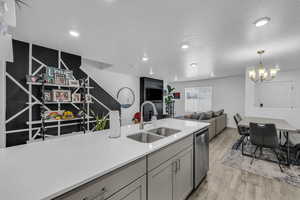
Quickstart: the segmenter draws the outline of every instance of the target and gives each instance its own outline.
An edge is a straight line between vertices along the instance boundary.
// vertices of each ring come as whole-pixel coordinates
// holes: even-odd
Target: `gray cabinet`
[[[193,146],[193,135],[190,135],[151,154],[127,165],[108,174],[94,180],[67,193],[59,197],[55,198],[55,200],[185,200],[193,189],[193,155],[194,151]]]
[[[183,152],[177,156],[177,162],[176,160],[177,170],[175,171],[174,182],[174,196],[173,200],[184,200],[190,193],[193,189],[193,148],[189,148],[189,149]]]
[[[172,200],[173,194],[173,179],[175,168],[175,164],[174,160],[171,160],[166,162],[159,167],[155,169],[148,174],[148,200]]]
[[[143,176],[143,177],[131,184],[126,187],[111,197],[106,200],[146,200],[146,176]],[[101,200],[103,199],[98,199]]]
[[[134,182],[146,174],[146,160],[147,159],[143,158],[119,169],[112,172],[104,176],[94,180],[65,194],[55,199],[56,200],[103,200],[108,198],[117,193],[128,186],[129,184]],[[141,188],[144,190],[144,187]]]
[[[193,189],[193,147],[190,147],[172,158],[153,170],[148,174],[148,200],[184,200],[190,193]]]

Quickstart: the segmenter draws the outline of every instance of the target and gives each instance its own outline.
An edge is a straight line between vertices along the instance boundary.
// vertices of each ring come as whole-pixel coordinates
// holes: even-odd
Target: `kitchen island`
[[[180,159],[172,160],[178,155],[188,153],[192,156],[194,151],[190,149],[193,142],[192,135],[196,132],[207,127],[209,124],[205,123],[171,119],[157,120],[153,125],[146,125],[144,131],[160,127],[166,127],[180,130],[180,132],[156,141],[152,143],[144,143],[138,142],[127,137],[140,131],[137,125],[124,126],[121,130],[121,137],[114,139],[109,138],[109,130],[87,134],[82,134],[44,141],[0,150],[0,189],[1,199],[12,200],[67,199],[80,199],[84,200],[97,199],[124,199],[122,198],[117,198],[118,194],[114,194],[126,186],[132,187],[133,181],[145,185],[146,175],[153,173],[161,167],[167,165],[170,161],[171,170],[179,171]],[[102,176],[106,182],[108,189],[113,188],[114,191],[109,191],[104,187],[90,197],[83,197],[80,191],[91,193],[87,187],[91,185],[90,189],[99,183],[94,184],[95,180],[102,184]],[[117,187],[118,184],[111,183],[112,180],[120,182],[120,186]],[[121,184],[122,180],[128,180],[128,184]],[[144,193],[147,188],[140,187]],[[182,152],[178,151],[182,146]],[[156,190],[153,186],[150,190]],[[140,195],[140,199],[145,199]],[[162,163],[161,159],[165,159]]]

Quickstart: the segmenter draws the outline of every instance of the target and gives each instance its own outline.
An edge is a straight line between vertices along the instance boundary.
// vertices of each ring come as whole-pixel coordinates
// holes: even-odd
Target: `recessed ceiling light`
[[[150,61],[149,60],[149,58],[146,53],[144,53],[142,58],[140,59],[144,62]]]
[[[260,27],[265,25],[269,23],[271,19],[272,18],[266,17],[262,17],[264,18],[261,18],[255,21],[254,23],[256,27]]]
[[[187,44],[182,44],[181,47],[184,51],[185,50],[189,48],[189,45]]]
[[[215,76],[214,72],[211,72],[210,75],[211,77],[215,77]]]
[[[197,67],[198,64],[196,63],[191,63],[190,66],[193,67]]]
[[[75,37],[79,37],[80,35],[80,33],[74,30],[70,30],[69,33],[71,36]]]
[[[146,62],[150,59],[146,56],[144,56],[143,58],[142,56],[142,61],[145,62]]]

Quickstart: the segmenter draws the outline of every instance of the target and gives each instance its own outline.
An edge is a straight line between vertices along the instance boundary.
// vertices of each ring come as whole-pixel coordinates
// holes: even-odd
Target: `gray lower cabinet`
[[[185,200],[190,193],[193,189],[193,147],[190,147],[177,155],[171,159],[150,172],[148,175],[148,200]]]
[[[146,176],[143,176],[143,177],[131,184],[126,187],[111,197],[106,200],[146,200]],[[103,199],[98,199],[101,200]]]
[[[177,161],[177,169],[175,174],[174,183],[174,193],[173,200],[182,200],[186,199],[193,189],[193,148],[189,148],[189,149],[183,152],[177,156],[178,160]]]
[[[55,200],[104,200],[108,199],[113,200],[121,199],[140,200],[145,200],[146,194],[146,180],[145,176],[146,172],[146,160],[147,159],[143,158],[130,164],[92,181],[69,192],[59,197],[55,198]],[[140,198],[130,198],[136,196]]]
[[[57,200],[185,200],[193,189],[193,136],[189,136],[177,142],[155,152],[147,156],[129,164],[108,174],[94,180],[54,199]]]
[[[173,181],[175,169],[175,164],[174,160],[171,160],[166,162],[159,167],[155,169],[148,174],[148,200],[172,200],[173,198]]]

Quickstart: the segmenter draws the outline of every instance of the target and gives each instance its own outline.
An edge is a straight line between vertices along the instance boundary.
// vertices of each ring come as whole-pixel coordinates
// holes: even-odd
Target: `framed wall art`
[[[52,92],[48,90],[46,90],[43,95],[43,98],[45,102],[51,102],[52,100]]]
[[[66,79],[64,74],[60,74],[56,73],[55,76],[55,84],[60,85],[66,85]]]
[[[81,94],[79,93],[75,93],[73,94],[72,95],[72,102],[79,103],[81,102]]]
[[[77,80],[68,80],[68,85],[70,86],[79,87],[79,81]]]
[[[52,91],[53,101],[58,102],[71,102],[71,91],[69,90],[54,90]]]

